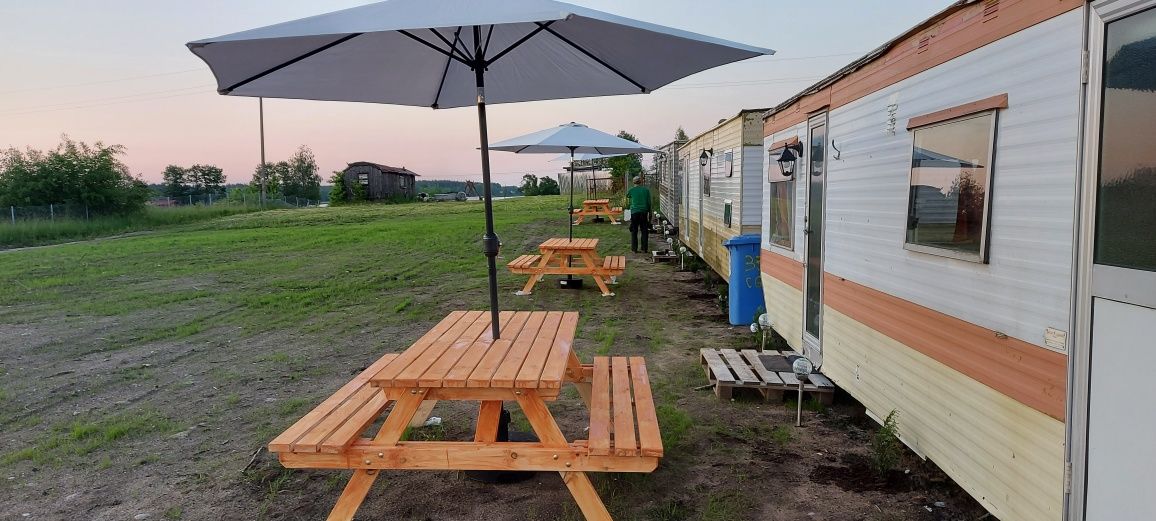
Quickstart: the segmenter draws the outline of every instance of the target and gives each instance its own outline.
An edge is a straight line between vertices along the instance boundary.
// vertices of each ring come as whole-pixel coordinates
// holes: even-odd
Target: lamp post
[[[813,365],[809,359],[799,356],[792,364],[792,369],[796,376],[799,382],[797,405],[797,421],[796,426],[800,428],[802,424],[801,417],[802,403],[804,383],[813,370]]]
[[[767,338],[767,332],[771,327],[771,323],[768,314],[764,313],[759,315],[757,322],[762,334],[760,352],[764,352]]]

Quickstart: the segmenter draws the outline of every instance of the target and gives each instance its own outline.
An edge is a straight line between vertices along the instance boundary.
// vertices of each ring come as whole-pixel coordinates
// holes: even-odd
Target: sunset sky
[[[218,96],[209,69],[183,46],[186,42],[368,3],[363,0],[197,0],[35,0],[0,0],[0,147],[52,148],[64,133],[77,140],[122,144],[127,147],[126,161],[135,175],[156,183],[167,164],[212,163],[223,168],[230,182],[248,182],[259,159],[258,100]],[[770,107],[944,8],[949,0],[890,0],[885,5],[854,0],[823,0],[803,3],[778,0],[729,0],[714,2],[679,0],[579,0],[573,3],[630,17],[777,50],[777,56],[758,58],[697,74],[649,95],[498,105],[490,108],[490,135],[494,141],[575,120],[608,132],[626,129],[650,146],[668,143],[680,125],[692,136],[744,108]],[[266,99],[266,142],[269,161],[284,159],[303,143],[315,150],[324,178],[352,161],[371,161],[410,168],[426,179],[480,179],[476,114],[472,108],[441,110],[380,105]],[[515,185],[523,174],[550,175],[560,170],[550,155],[524,156],[495,152],[492,156],[496,182]]]

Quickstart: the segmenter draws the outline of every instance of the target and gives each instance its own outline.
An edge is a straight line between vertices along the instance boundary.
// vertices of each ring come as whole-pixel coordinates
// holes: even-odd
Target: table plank
[[[447,347],[443,353],[418,379],[416,384],[425,387],[441,387],[448,371],[454,367],[470,346],[493,341],[492,321],[488,314],[485,319],[476,321],[466,332]],[[500,312],[499,317],[499,325],[504,321]]]
[[[560,388],[562,382],[565,378],[565,374],[572,351],[572,346],[580,315],[576,312],[564,312],[560,326],[551,351],[542,372],[539,383],[539,387],[550,388]]]
[[[513,387],[521,369],[532,350],[543,343],[551,344],[556,335],[561,319],[562,312],[551,311],[547,313],[542,326],[538,331],[536,337],[526,342],[522,342],[524,335],[520,336],[492,377],[488,387]]]
[[[539,335],[533,345],[515,379],[513,386],[520,388],[538,388],[542,373],[548,358],[556,343],[560,331],[561,321],[565,314],[558,313],[559,321],[557,326],[553,327],[550,335]]]
[[[489,313],[481,312],[474,316],[472,321],[460,321],[444,335],[434,342],[418,357],[408,366],[394,377],[391,387],[410,387],[418,385],[418,380],[444,353],[455,342],[460,338],[473,334],[475,339],[489,326],[490,320]]]
[[[519,312],[502,312],[500,329],[501,339],[494,341],[488,336],[470,346],[452,369],[447,373],[443,382],[443,387],[466,387],[467,380],[472,373],[490,350],[497,350],[504,352],[512,343],[511,339],[517,336],[530,318],[532,312],[523,311]]]
[[[527,349],[536,336],[546,317],[545,313],[538,312],[531,314],[526,324],[515,338],[504,337],[498,342],[502,342],[502,349],[498,349],[499,345],[496,341],[494,348],[490,349],[478,364],[467,380],[466,387],[490,387],[493,376],[504,360],[509,354],[523,344]],[[504,341],[510,340],[508,347]]]
[[[394,359],[369,379],[374,386],[389,386],[395,376],[405,369],[427,349],[430,345],[458,323],[464,320],[471,322],[480,314],[485,313],[480,311],[455,311],[450,314],[399,356]]]
[[[610,446],[610,361],[608,357],[599,356],[594,358],[593,381],[592,385],[593,393],[590,406],[589,450],[592,455],[608,455]]]
[[[634,415],[628,362],[626,357],[613,357],[612,364],[614,435],[614,454],[620,456],[634,456],[637,448],[635,433]]]

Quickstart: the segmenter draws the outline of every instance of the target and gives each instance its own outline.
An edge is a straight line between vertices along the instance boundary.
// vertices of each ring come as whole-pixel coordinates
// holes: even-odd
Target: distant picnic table
[[[512,273],[529,275],[529,279],[521,291],[516,295],[530,295],[535,285],[547,275],[568,275],[591,276],[602,292],[602,296],[614,296],[607,284],[616,284],[616,278],[625,272],[626,256],[609,256],[601,259],[597,253],[598,239],[579,239],[551,238],[540,244],[540,255],[522,255],[507,264]]]
[[[271,442],[269,448],[287,468],[350,469],[355,472],[327,519],[351,520],[369,492],[380,469],[435,470],[558,471],[587,520],[611,520],[586,472],[653,472],[664,452],[645,362],[641,357],[595,357],[592,364],[582,365],[572,347],[579,317],[577,312],[501,312],[501,339],[494,341],[488,311],[454,311],[404,352],[382,357]],[[422,425],[438,400],[480,402],[473,441],[401,441],[407,426]],[[574,384],[590,414],[587,440],[568,441],[551,414],[546,402],[556,400],[566,383]],[[513,442],[496,440],[504,400],[518,402],[540,442]],[[379,430],[371,438],[361,435],[392,405]]]
[[[623,213],[623,208],[612,208],[609,199],[593,199],[583,201],[582,208],[577,208],[573,209],[573,215],[578,217],[573,224],[580,225],[586,217],[593,217],[604,216],[608,218],[612,224],[620,224],[615,216]]]

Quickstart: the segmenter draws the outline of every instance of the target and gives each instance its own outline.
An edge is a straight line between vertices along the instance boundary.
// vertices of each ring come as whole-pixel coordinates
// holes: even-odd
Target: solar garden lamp
[[[685,271],[685,260],[688,254],[686,246],[682,246],[679,248],[680,254],[680,271]]]
[[[760,348],[760,352],[764,352],[767,338],[767,333],[771,327],[771,323],[768,314],[764,313],[759,315],[757,320],[757,324],[762,332],[762,336]]]
[[[798,357],[792,364],[792,369],[799,382],[797,405],[797,420],[796,427],[802,427],[802,417],[801,413],[802,409],[803,393],[804,383],[813,370],[813,365],[810,360],[805,357]]]

